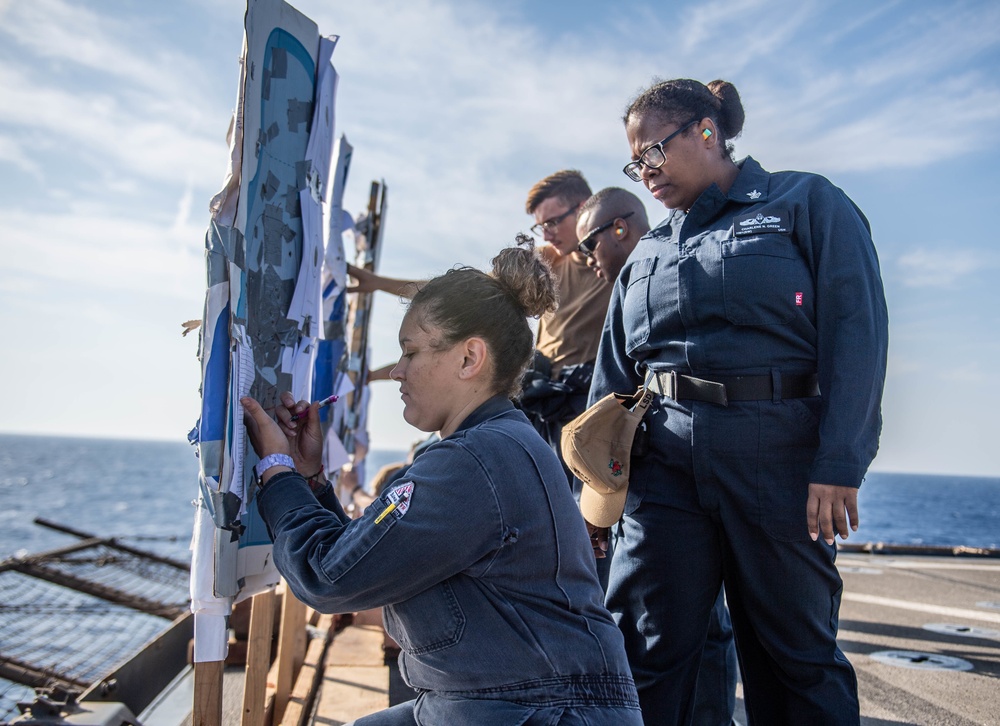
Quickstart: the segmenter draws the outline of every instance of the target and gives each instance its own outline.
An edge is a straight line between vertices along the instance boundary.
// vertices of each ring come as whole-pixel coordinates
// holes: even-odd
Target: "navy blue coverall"
[[[687,723],[710,612],[723,580],[736,637],[749,721],[758,724],[858,724],[857,676],[836,643],[842,583],[835,566],[835,547],[809,537],[806,514],[809,483],[858,487],[877,449],[887,349],[887,313],[877,259],[867,220],[848,197],[822,176],[797,172],[768,173],[748,156],[728,194],[712,184],[686,213],[677,209],[637,244],[614,287],[589,397],[592,403],[611,392],[634,392],[648,371],[674,371],[696,377],[752,376],[770,386],[767,398],[719,403],[658,397],[647,415],[649,453],[633,460],[624,516],[618,526],[606,603],[623,632],[646,723]],[[817,375],[820,396],[783,397],[781,381]]]
[[[329,485],[314,495],[305,480],[294,472],[275,474],[257,496],[258,509],[273,539],[275,563],[297,597],[322,612],[350,612],[384,605],[385,630],[401,645],[400,668],[406,683],[421,693],[417,700],[359,720],[366,724],[485,724],[531,726],[564,723],[618,726],[639,724],[638,701],[619,632],[604,606],[587,532],[555,454],[505,396],[495,396],[472,411],[453,434],[428,446],[410,466],[397,473],[359,519],[349,519]]]

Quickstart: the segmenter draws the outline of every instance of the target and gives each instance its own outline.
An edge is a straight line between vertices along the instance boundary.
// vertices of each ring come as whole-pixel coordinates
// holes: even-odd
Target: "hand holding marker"
[[[319,408],[322,408],[335,402],[339,399],[338,395],[334,394],[319,402]],[[308,408],[291,416],[291,421],[296,421],[307,416],[309,409]]]

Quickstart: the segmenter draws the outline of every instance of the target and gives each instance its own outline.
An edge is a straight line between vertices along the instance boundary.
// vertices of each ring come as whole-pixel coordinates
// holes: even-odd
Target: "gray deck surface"
[[[868,726],[951,726],[1000,725],[1000,558],[858,554],[841,552],[837,559],[845,584],[840,620],[840,645],[858,672],[863,725]],[[361,672],[384,671],[371,667],[382,656],[378,637],[369,646],[373,663],[354,674],[329,672],[320,692],[336,687],[338,699],[322,701],[310,724],[332,726],[346,721],[341,713],[324,713],[331,703],[351,701],[360,707],[362,699],[354,700],[343,688],[351,683],[369,698],[381,691],[388,700],[388,668],[378,677],[386,683],[375,688]],[[238,706],[226,713],[225,723],[238,723]],[[737,723],[747,724],[739,698]],[[878,653],[895,652],[896,656],[880,660]]]
[[[963,726],[1000,724],[1000,558],[868,554],[840,553],[837,560],[845,585],[840,617],[839,643],[858,675],[863,726]],[[738,702],[737,722],[746,725],[742,697]]]
[[[1000,725],[1000,558],[839,553],[838,562],[845,584],[840,620],[840,645],[858,673],[863,725],[867,726],[949,726]],[[343,722],[320,713],[312,723],[325,726]],[[746,724],[741,692],[738,704],[737,723]],[[895,653],[881,659],[879,653]]]
[[[943,725],[1000,724],[1000,559],[992,558],[839,554],[838,563],[845,585],[840,621],[840,645],[858,672],[863,724],[874,726],[893,724],[926,724]],[[897,651],[897,656],[882,661],[877,655],[885,651]],[[899,651],[923,655],[901,656]]]

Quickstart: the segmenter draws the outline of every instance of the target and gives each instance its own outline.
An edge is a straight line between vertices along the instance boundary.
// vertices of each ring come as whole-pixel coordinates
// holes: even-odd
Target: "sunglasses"
[[[596,239],[597,235],[607,230],[619,219],[626,219],[634,214],[632,211],[625,214],[617,216],[592,230],[578,245],[578,250],[587,257],[592,257],[600,241]]]

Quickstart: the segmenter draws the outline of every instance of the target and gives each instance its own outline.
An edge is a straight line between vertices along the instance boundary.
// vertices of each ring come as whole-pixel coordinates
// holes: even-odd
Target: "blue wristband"
[[[269,469],[275,466],[285,466],[295,471],[294,462],[290,455],[284,454],[269,454],[261,459],[254,468],[258,481],[262,478],[263,474]]]

